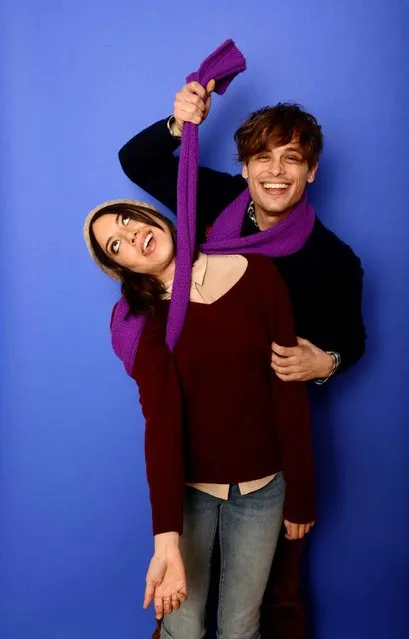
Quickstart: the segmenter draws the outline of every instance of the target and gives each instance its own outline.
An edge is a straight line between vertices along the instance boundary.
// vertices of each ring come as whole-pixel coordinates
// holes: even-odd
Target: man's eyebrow
[[[291,147],[286,147],[283,152],[293,152],[297,153],[302,156],[303,156],[303,151],[301,146],[296,147],[294,146],[289,146]],[[269,148],[265,148],[256,152],[255,155],[257,155],[265,153],[270,153],[273,151]]]
[[[113,238],[114,237],[110,236],[107,241],[105,247],[105,249],[107,253],[109,252],[108,248]],[[118,213],[115,219],[115,224],[118,224],[119,220],[121,216],[122,215]]]

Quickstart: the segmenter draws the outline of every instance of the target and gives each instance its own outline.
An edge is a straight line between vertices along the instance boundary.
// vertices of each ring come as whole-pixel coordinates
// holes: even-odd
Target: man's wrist
[[[172,137],[176,138],[180,138],[182,134],[182,129],[179,124],[176,120],[174,116],[175,115],[173,115],[168,118],[167,123],[167,127]]]
[[[320,378],[326,379],[331,376],[332,373],[334,368],[335,364],[334,358],[332,354],[328,352],[325,352],[326,358],[326,364],[325,368],[323,368]]]
[[[322,385],[335,374],[341,362],[341,358],[340,354],[335,351],[326,351],[326,354],[331,357],[331,366],[329,366],[329,370],[328,375],[315,379],[314,382],[318,385]]]

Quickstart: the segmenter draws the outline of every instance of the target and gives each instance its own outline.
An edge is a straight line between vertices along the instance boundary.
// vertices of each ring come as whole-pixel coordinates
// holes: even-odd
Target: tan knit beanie
[[[143,207],[151,210],[154,214],[159,212],[154,207],[147,203],[134,200],[118,199],[104,202],[93,209],[86,217],[83,227],[83,232],[86,245],[91,256],[99,268],[110,277],[116,280],[120,280],[120,278],[116,272],[103,264],[100,261],[94,253],[90,240],[90,226],[96,213],[97,213],[103,209],[113,207],[117,205],[129,205]]]

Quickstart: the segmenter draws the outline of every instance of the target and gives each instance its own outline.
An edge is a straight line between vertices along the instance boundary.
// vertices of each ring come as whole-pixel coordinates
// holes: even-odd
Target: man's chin
[[[285,201],[264,201],[259,203],[261,204],[260,208],[266,216],[271,217],[280,217],[286,213],[287,213],[291,205],[289,198],[286,198]]]
[[[273,218],[278,218],[282,217],[288,213],[289,209],[288,207],[278,209],[264,210],[266,216]]]

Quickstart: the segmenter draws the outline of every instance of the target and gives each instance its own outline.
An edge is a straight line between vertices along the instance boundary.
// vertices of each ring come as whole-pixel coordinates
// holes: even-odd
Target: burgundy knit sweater
[[[284,346],[297,344],[288,294],[276,268],[268,259],[258,255],[249,255],[247,270],[240,280],[222,297],[210,305],[190,302],[181,335],[172,355],[165,343],[168,302],[164,302],[162,311],[145,325],[136,355],[133,376],[139,387],[142,409],[146,420],[145,447],[147,472],[152,508],[154,534],[172,531],[182,533],[184,482],[236,483],[258,479],[283,470],[286,486],[284,517],[294,523],[305,523],[315,519],[313,471],[309,403],[305,383],[280,381],[270,367],[272,340]]]

